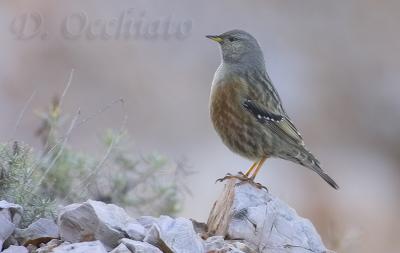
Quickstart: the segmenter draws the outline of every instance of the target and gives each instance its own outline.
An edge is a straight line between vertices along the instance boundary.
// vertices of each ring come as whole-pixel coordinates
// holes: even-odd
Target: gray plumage
[[[221,48],[222,62],[215,74],[212,85],[210,99],[210,114],[214,127],[228,148],[237,153],[251,160],[256,161],[268,157],[277,157],[297,163],[311,169],[316,172],[329,184],[337,190],[339,186],[321,169],[319,161],[306,149],[301,135],[292,122],[282,106],[281,100],[266,71],[263,53],[256,39],[245,31],[233,30],[217,36],[206,36],[220,43]]]

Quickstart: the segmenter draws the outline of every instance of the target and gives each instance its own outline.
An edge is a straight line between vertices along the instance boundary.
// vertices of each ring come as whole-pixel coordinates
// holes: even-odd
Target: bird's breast
[[[262,129],[254,127],[257,123],[256,120],[243,109],[241,100],[245,97],[247,91],[240,80],[232,78],[226,78],[226,77],[213,83],[210,98],[210,116],[214,127],[226,146],[236,153],[253,160],[257,159],[263,155],[263,148],[259,141],[264,134]]]

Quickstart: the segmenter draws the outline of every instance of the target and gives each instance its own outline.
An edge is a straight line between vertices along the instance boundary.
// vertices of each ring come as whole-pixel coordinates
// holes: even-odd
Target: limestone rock
[[[3,251],[1,252],[4,253],[28,253],[28,249],[23,246],[17,246],[11,245],[10,247]]]
[[[285,252],[325,252],[327,251],[313,225],[306,219],[299,217],[295,211],[286,204],[263,189],[259,189],[249,184],[243,184],[237,185],[238,181],[235,179],[230,179],[226,185],[224,190],[221,196],[214,205],[208,220],[208,233],[223,236],[230,239],[241,240],[246,244],[258,252],[278,253]]]
[[[125,245],[121,243],[121,244],[110,252],[111,253],[132,253]]]
[[[192,222],[194,229],[196,233],[201,235],[203,237],[207,237],[207,224],[202,222],[199,222],[193,219],[190,219],[191,223]]]
[[[57,224],[51,219],[40,218],[40,219],[36,221],[30,225],[25,229],[16,229],[15,233],[15,237],[20,243],[25,245],[32,244],[36,246],[40,245],[42,243],[46,243],[52,239],[55,239],[59,237],[59,233]]]
[[[15,229],[15,224],[14,224],[8,219],[2,215],[0,213],[0,250],[2,249],[3,245],[4,242],[11,236]]]
[[[148,243],[139,241],[135,241],[130,239],[122,239],[121,242],[123,244],[133,253],[140,253],[144,252],[149,253],[163,253],[161,250],[154,246]]]
[[[150,216],[142,216],[137,219],[137,222],[141,225],[146,229],[148,230],[149,229],[158,221],[158,218],[157,218]]]
[[[214,237],[209,237],[205,242],[205,251],[207,252],[220,253],[257,253],[256,251],[250,248],[246,245],[243,243],[235,241],[224,240],[224,236],[212,236]]]
[[[81,204],[72,204],[61,209],[59,213],[58,223],[60,231],[61,238],[66,241],[72,242],[76,242],[96,240],[100,240],[108,249],[112,249],[118,246],[120,239],[127,237],[137,240],[141,240],[144,238],[146,230],[134,219],[128,216],[124,209],[112,204],[107,204],[97,201],[89,200]]]
[[[108,251],[115,253],[226,253],[317,253],[328,252],[312,224],[307,220],[298,216],[295,211],[286,204],[266,191],[247,183],[237,185],[238,181],[234,179],[229,179],[226,184],[223,192],[212,208],[207,224],[184,218],[172,218],[168,216],[153,217],[145,216],[135,219],[131,218],[123,209],[115,205],[92,200],[79,204],[68,205],[59,211],[57,223],[48,219],[40,219],[24,229],[16,229],[22,214],[22,207],[5,201],[0,201],[0,252],[4,241],[6,245],[22,243],[27,247],[12,246],[2,252],[15,253],[35,252],[40,253],[104,253]]]
[[[93,241],[89,242],[85,242],[69,244],[64,244],[57,247],[53,249],[53,253],[107,253],[106,249],[100,241]]]
[[[140,241],[143,240],[147,231],[146,230],[143,226],[135,221],[134,221],[127,223],[122,229],[128,236],[130,238],[134,240]]]
[[[51,239],[47,244],[43,245],[35,251],[37,252],[35,253],[50,253],[54,251],[52,250],[62,244],[62,241],[57,239]]]
[[[18,226],[21,220],[23,209],[21,206],[16,204],[10,203],[4,200],[1,200],[0,203],[0,211],[1,215],[5,215],[9,217],[10,221],[17,226]]]
[[[156,246],[164,252],[180,252],[203,253],[204,249],[202,241],[198,234],[194,230],[193,225],[191,221],[187,219],[183,218],[178,218],[174,219],[170,217],[166,216],[162,216],[153,224],[145,238],[144,241]]]
[[[21,219],[23,210],[21,206],[2,200],[1,202],[0,200],[0,251],[3,247],[3,245],[6,240],[12,235],[16,227],[19,223]]]

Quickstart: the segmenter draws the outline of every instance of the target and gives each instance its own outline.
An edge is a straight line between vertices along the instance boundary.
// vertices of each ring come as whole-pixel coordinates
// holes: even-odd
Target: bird
[[[282,104],[281,99],[272,82],[267,72],[263,53],[258,41],[246,31],[236,29],[217,35],[207,35],[206,37],[219,44],[221,55],[221,63],[215,72],[211,87],[209,103],[209,112],[213,126],[225,145],[232,151],[254,162],[246,173],[234,176],[228,173],[223,179],[234,177],[244,181],[253,182],[267,158],[276,157],[293,162],[310,169],[315,172],[331,186],[335,189],[339,189],[338,184],[327,174],[322,169],[319,161],[306,147],[302,136],[286,112]]]

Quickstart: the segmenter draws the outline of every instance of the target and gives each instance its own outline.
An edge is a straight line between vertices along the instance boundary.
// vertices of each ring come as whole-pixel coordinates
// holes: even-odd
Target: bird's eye
[[[238,40],[238,39],[234,37],[230,37],[227,39],[231,42]]]

